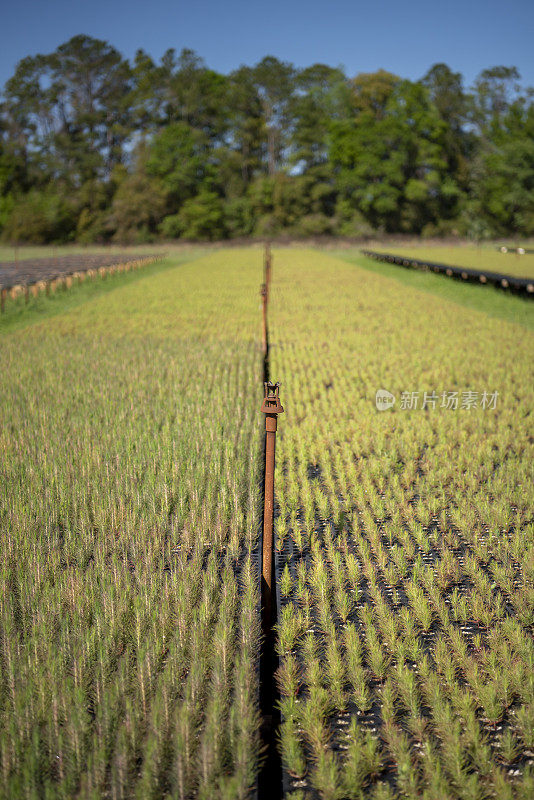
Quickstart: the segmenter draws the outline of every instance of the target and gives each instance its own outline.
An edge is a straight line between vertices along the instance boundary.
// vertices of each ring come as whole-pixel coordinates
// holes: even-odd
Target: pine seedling
[[[412,582],[407,585],[406,590],[416,620],[424,631],[429,631],[433,621],[432,611],[424,594],[417,584]]]
[[[314,697],[316,696],[323,697],[324,675],[323,666],[315,648],[305,647],[302,649],[304,666],[303,668],[305,681],[310,696]],[[311,633],[308,638],[315,639]]]
[[[394,545],[391,551],[391,556],[393,559],[396,568],[397,574],[397,578],[396,583],[399,583],[407,575],[408,567],[404,550],[400,547],[398,545]]]
[[[534,794],[534,770],[531,765],[527,765],[524,769],[521,781],[514,782],[513,788],[514,794],[513,800],[530,800]]]
[[[342,800],[343,796],[339,766],[333,752],[329,750],[318,752],[315,766],[312,772],[311,779],[312,784],[319,794],[322,800]]]
[[[281,597],[286,598],[291,594],[291,589],[292,581],[290,572],[288,564],[286,562],[282,575],[280,579],[280,591]]]
[[[193,775],[195,739],[192,727],[193,721],[190,708],[183,706],[179,709],[176,720],[175,735],[175,751],[173,775],[174,790],[177,796],[181,800],[185,800],[190,794],[193,784]]]
[[[406,797],[415,798],[420,796],[419,778],[417,766],[412,761],[410,744],[406,734],[395,725],[389,724],[384,726],[384,734],[388,745],[388,749],[392,756],[396,766],[397,781],[401,794]]]
[[[363,732],[354,715],[347,730],[347,752],[343,763],[342,778],[342,783],[345,794],[351,800],[355,800],[361,797],[361,792],[371,779],[377,776],[382,768],[382,758],[378,742],[369,731]]]
[[[397,647],[398,637],[397,622],[395,616],[392,615],[390,606],[384,602],[381,595],[377,602],[376,608],[376,612],[378,619],[381,636],[390,653],[394,653]]]
[[[296,778],[302,778],[306,774],[307,768],[306,759],[302,744],[300,737],[294,709],[288,703],[281,703],[282,722],[279,733],[279,748],[282,756],[282,760],[285,768],[289,774]]]
[[[334,637],[329,640],[325,655],[326,659],[325,675],[334,707],[338,710],[343,711],[346,707],[347,698],[345,692],[345,670],[340,651]]]
[[[515,716],[518,730],[525,747],[532,749],[534,746],[534,703],[531,702],[524,705],[515,712]]]
[[[281,607],[280,619],[275,628],[277,632],[276,650],[280,656],[284,656],[290,653],[295,647],[299,637],[303,631],[303,626],[300,614],[292,603]]]
[[[431,741],[427,740],[424,743],[421,754],[421,761],[423,773],[423,781],[426,787],[423,792],[423,798],[430,800],[447,800],[454,796],[452,788],[444,773],[437,749]]]
[[[496,725],[502,718],[504,711],[503,703],[496,686],[492,683],[480,683],[474,685],[475,690],[485,718],[491,724]]]
[[[464,745],[472,761],[476,765],[478,773],[487,779],[490,777],[492,769],[494,765],[492,749],[490,748],[474,712],[466,717],[462,734]]]
[[[437,671],[442,674],[449,685],[454,684],[456,677],[456,668],[445,641],[443,638],[439,638],[435,644],[433,655]]]
[[[327,495],[318,488],[315,493],[315,501],[318,515],[320,519],[324,521],[328,519],[329,513],[329,503]]]
[[[344,632],[345,656],[347,675],[352,688],[352,698],[358,708],[362,713],[368,710],[372,704],[370,693],[367,684],[365,671],[362,664],[362,646],[354,625],[348,624]]]
[[[307,589],[307,578],[306,565],[304,561],[299,561],[297,564],[297,597],[302,598]]]
[[[385,654],[373,629],[366,625],[366,636],[367,660],[370,671],[376,678],[381,679],[385,677],[390,661],[389,657]]]
[[[521,790],[517,791],[517,787],[507,778],[504,771],[493,763],[491,772],[490,781],[493,795],[501,800],[517,800],[518,796],[521,796]],[[524,788],[524,782],[520,788]]]
[[[336,610],[343,624],[347,622],[354,608],[355,604],[353,600],[345,590],[341,588],[338,588],[335,593],[334,601]]]
[[[382,686],[381,695],[381,715],[384,726],[390,726],[395,723],[396,713],[395,707],[396,693],[394,685],[391,679],[387,678]]]
[[[276,680],[280,693],[284,697],[296,697],[300,688],[299,669],[297,659],[293,654],[288,654],[281,662],[276,672]]]
[[[468,779],[466,754],[457,725],[453,724],[445,730],[440,729],[440,737],[442,740],[442,761],[445,769],[456,789],[462,791],[467,784]]]
[[[284,547],[285,539],[288,533],[287,525],[284,517],[280,515],[275,519],[275,538],[276,548],[278,552],[282,552]]]
[[[499,757],[505,764],[512,764],[518,756],[521,750],[519,742],[511,729],[509,727],[501,733],[498,741],[499,753]]]
[[[312,616],[313,602],[311,592],[306,588],[303,593],[299,596],[298,601],[300,608],[303,630],[309,630],[312,623]]]
[[[384,781],[378,781],[374,787],[370,795],[371,800],[395,800],[395,794],[393,789],[390,784]]]
[[[394,677],[398,694],[406,710],[414,717],[420,716],[420,698],[415,675],[412,670],[404,666],[397,665]]]
[[[300,705],[300,710],[299,717],[304,734],[311,747],[315,757],[316,757],[327,748],[330,738],[330,732],[326,722],[326,718],[330,708],[330,703],[327,691],[321,688],[316,690],[309,698]]]

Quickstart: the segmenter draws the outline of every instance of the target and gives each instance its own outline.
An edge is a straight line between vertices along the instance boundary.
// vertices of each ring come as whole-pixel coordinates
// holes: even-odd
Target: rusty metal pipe
[[[264,264],[264,279],[266,288],[267,296],[268,297],[270,291],[271,275],[271,268],[272,262],[271,247],[269,242],[265,243]]]
[[[273,533],[274,511],[274,480],[277,416],[284,411],[279,398],[279,383],[265,382],[264,387],[264,398],[261,410],[265,415],[265,428],[266,432],[265,451],[264,513],[263,520],[262,563],[262,597],[264,629],[265,633],[270,629],[270,623],[272,616],[272,604],[273,588],[272,584],[273,562]]]
[[[271,619],[272,611],[272,582],[273,560],[273,532],[274,510],[274,473],[276,438],[277,420],[276,415],[266,415],[266,438],[265,451],[266,455],[265,474],[264,520],[263,529],[262,558],[262,576],[264,603],[264,614],[267,621]]]
[[[265,282],[261,287],[260,293],[262,298],[262,351],[265,358],[267,354],[267,290]]]

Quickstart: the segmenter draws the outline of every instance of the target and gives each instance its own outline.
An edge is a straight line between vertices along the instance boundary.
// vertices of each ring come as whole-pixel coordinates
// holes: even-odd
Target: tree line
[[[0,236],[8,242],[97,241],[150,241],[157,238],[214,239],[248,236],[321,235],[363,236],[384,233],[467,236],[476,239],[493,236],[534,234],[534,90],[522,86],[516,67],[497,66],[483,70],[472,86],[465,88],[462,75],[445,64],[434,64],[419,81],[410,81],[384,70],[348,77],[342,69],[318,63],[301,70],[272,56],[224,75],[213,70],[192,50],[168,50],[158,62],[139,49],[131,63],[107,42],[79,34],[50,53],[23,58],[4,87],[0,111]]]

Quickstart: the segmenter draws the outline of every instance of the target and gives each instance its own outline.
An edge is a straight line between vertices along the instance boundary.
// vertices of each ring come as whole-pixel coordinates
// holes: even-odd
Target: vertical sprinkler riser
[[[274,474],[277,420],[278,414],[284,412],[279,396],[280,383],[273,383],[269,381],[264,383],[264,397],[261,412],[265,414],[265,429],[266,433],[265,448],[265,481],[262,556],[262,587],[264,628],[269,629],[272,610],[273,541],[274,503]]]
[[[264,260],[264,277],[267,297],[270,291],[271,275],[272,260],[270,243],[266,243],[265,247]]]
[[[267,354],[268,343],[267,326],[267,288],[265,282],[261,287],[260,292],[262,300],[262,351],[265,358]]]

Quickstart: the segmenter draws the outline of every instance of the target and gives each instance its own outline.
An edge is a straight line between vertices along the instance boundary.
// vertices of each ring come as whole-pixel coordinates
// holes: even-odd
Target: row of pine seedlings
[[[0,434],[0,482],[11,489],[0,497],[0,520],[4,533],[0,541],[0,798],[86,799],[247,798],[256,790],[259,750],[258,667],[260,640],[257,545],[260,471],[259,380],[260,361],[254,337],[255,309],[247,283],[249,259],[225,263],[223,254],[200,267],[184,265],[101,297],[98,305],[90,304],[9,337],[0,351],[0,404],[6,413]],[[225,301],[232,304],[234,319],[224,315],[216,331],[209,322]],[[204,326],[212,337],[198,335],[192,325]],[[231,414],[221,398],[231,398]]]
[[[518,345],[521,329],[445,303],[312,252],[276,260],[272,331],[274,371],[286,377],[283,401],[286,410],[277,447],[275,547],[279,604],[277,639],[281,726],[278,738],[287,800],[399,799],[526,800],[534,795],[534,540],[531,444],[525,436],[526,415],[532,406],[527,353]],[[449,386],[452,378],[454,388],[493,386],[504,397],[496,411],[401,410],[398,389]],[[396,408],[380,414],[374,406],[375,391],[381,384],[397,394]]]
[[[295,788],[312,785],[321,798],[358,797],[364,788],[394,767],[401,796],[420,797],[422,777],[433,797],[448,797],[452,787],[461,797],[483,797],[482,781],[500,797],[515,797],[501,770],[504,764],[512,770],[517,757],[534,746],[534,643],[529,635],[534,599],[533,525],[525,529],[519,514],[509,511],[504,503],[492,510],[492,528],[480,524],[479,485],[465,485],[466,501],[462,509],[450,508],[447,492],[423,477],[418,483],[419,499],[411,501],[413,473],[391,474],[391,455],[377,459],[370,474],[358,470],[350,453],[335,460],[325,447],[313,469],[320,478],[309,478],[304,455],[310,445],[297,436],[285,445],[286,479],[278,489],[277,542],[281,607],[278,626],[278,682],[283,720],[280,739],[284,766]],[[394,796],[387,782],[378,783],[377,796]],[[418,453],[406,451],[395,456],[416,462]],[[340,489],[354,510],[350,513],[338,498]],[[454,478],[445,474],[445,486]]]

